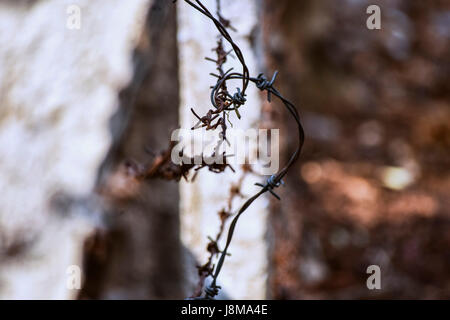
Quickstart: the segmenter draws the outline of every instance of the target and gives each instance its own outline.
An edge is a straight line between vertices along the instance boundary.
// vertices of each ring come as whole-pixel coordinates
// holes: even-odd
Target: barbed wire
[[[199,298],[203,295],[203,290],[207,277],[212,276],[215,267],[213,263],[216,256],[221,253],[218,243],[224,232],[226,223],[231,215],[233,199],[240,194],[240,189],[246,173],[250,169],[244,166],[244,171],[237,184],[232,186],[230,189],[227,208],[222,208],[218,213],[220,220],[219,229],[215,237],[208,236],[208,242],[206,248],[209,255],[207,261],[202,265],[197,266],[198,274],[198,281],[197,286],[193,294],[190,298],[193,299]],[[219,149],[224,140],[226,140],[226,133],[227,127],[225,117],[228,112],[224,110],[227,105],[223,98],[229,96],[226,81],[222,81],[219,87],[220,92],[216,100],[220,107],[216,109],[210,109],[204,117],[199,117],[193,108],[190,110],[199,121],[190,129],[194,130],[203,127],[207,130],[215,129],[219,126],[221,127],[220,138],[216,146],[214,154],[219,152]],[[229,54],[234,50],[226,52],[224,48],[223,39],[221,35],[217,42],[217,46],[211,50],[216,53],[216,59],[205,57],[206,60],[215,63],[218,74],[210,73],[210,75],[218,79],[223,78],[226,73],[223,68],[228,59]],[[220,0],[216,0],[217,9],[216,13],[222,24],[231,28],[230,22],[222,16],[221,11]],[[226,164],[226,155],[223,153],[223,158]],[[211,124],[215,119],[217,119],[216,124]],[[210,98],[214,99],[214,95]],[[234,171],[230,165],[230,168]]]
[[[217,63],[219,74],[210,74],[218,79],[216,83],[211,89],[211,103],[213,108],[208,111],[205,116],[201,117],[191,109],[194,115],[199,121],[192,129],[197,129],[203,127],[207,130],[213,130],[221,126],[221,139],[226,141],[226,125],[225,118],[229,119],[229,112],[234,111],[239,120],[241,117],[238,109],[246,104],[246,91],[250,82],[254,83],[259,90],[267,92],[267,99],[270,103],[272,95],[277,97],[284,105],[296,122],[298,130],[298,144],[296,149],[289,159],[286,165],[277,173],[269,177],[264,184],[260,183],[254,184],[261,187],[260,191],[248,199],[242,206],[232,220],[228,230],[226,242],[224,249],[220,251],[217,245],[217,239],[211,239],[208,248],[211,254],[205,267],[205,273],[200,273],[202,284],[206,276],[212,275],[212,281],[209,286],[204,289],[204,296],[194,295],[198,299],[213,299],[218,294],[221,287],[216,284],[226,258],[229,254],[228,252],[238,220],[250,205],[264,193],[270,192],[276,199],[281,200],[274,190],[283,184],[283,178],[298,158],[304,143],[304,131],[296,107],[273,86],[279,72],[276,71],[270,81],[261,73],[256,77],[250,77],[248,68],[241,50],[228,33],[227,28],[234,29],[231,25],[230,21],[225,19],[220,13],[220,2],[218,2],[217,18],[198,0],[183,0],[212,21],[221,35],[216,51],[218,55],[217,60],[206,58]],[[242,67],[242,72],[235,72],[231,69],[224,71],[223,66],[229,53],[234,52]],[[237,88],[234,94],[229,93],[225,81],[234,79],[242,80],[242,88]],[[226,40],[232,46],[232,51],[226,53],[223,47],[222,39]],[[212,271],[212,259],[215,254],[220,254],[217,264]],[[217,119],[216,123],[211,122]]]

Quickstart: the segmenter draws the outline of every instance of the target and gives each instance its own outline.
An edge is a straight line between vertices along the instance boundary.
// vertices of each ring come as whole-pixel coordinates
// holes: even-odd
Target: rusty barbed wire
[[[218,231],[215,237],[213,238],[209,236],[208,239],[209,241],[206,246],[206,249],[209,254],[208,258],[205,264],[197,266],[198,274],[199,278],[194,292],[190,299],[195,299],[201,297],[206,278],[213,275],[214,267],[213,261],[216,256],[221,253],[218,243],[224,232],[226,223],[232,215],[232,208],[233,200],[238,197],[243,198],[245,197],[241,192],[242,185],[245,178],[248,173],[254,173],[250,166],[245,163],[242,167],[242,173],[238,181],[232,184],[229,190],[229,194],[226,209],[224,206],[218,213],[220,223]]]
[[[221,35],[216,49],[217,59],[205,58],[210,61],[216,62],[219,74],[210,74],[218,80],[211,90],[211,103],[213,107],[207,112],[205,116],[201,117],[192,109],[191,110],[198,121],[192,128],[193,130],[203,127],[207,130],[213,130],[221,126],[221,139],[226,141],[226,126],[225,119],[229,120],[229,112],[234,111],[239,120],[241,116],[238,109],[246,103],[246,91],[249,83],[253,82],[259,90],[267,92],[267,99],[270,103],[272,95],[276,96],[284,105],[296,122],[298,129],[298,145],[285,166],[277,173],[269,177],[264,184],[254,183],[262,189],[246,201],[233,218],[229,227],[225,246],[223,250],[219,250],[217,240],[210,239],[207,250],[211,253],[207,263],[199,268],[200,284],[204,284],[205,277],[212,276],[212,282],[204,291],[203,299],[212,299],[219,293],[220,287],[216,283],[226,258],[229,254],[228,250],[239,218],[251,204],[265,192],[269,192],[280,201],[280,197],[273,190],[283,184],[283,178],[299,156],[304,143],[304,131],[296,107],[288,100],[284,98],[274,85],[278,72],[276,71],[270,81],[261,73],[256,77],[250,77],[248,68],[241,50],[232,38],[226,29],[232,29],[230,21],[224,18],[220,13],[220,0],[217,3],[218,10],[216,19],[212,14],[199,0],[183,0],[212,21]],[[232,68],[224,72],[223,67],[227,56],[233,51],[242,66],[242,73],[234,72]],[[242,88],[237,88],[234,94],[229,93],[226,84],[226,80],[238,79],[242,80]],[[223,38],[231,45],[232,50],[227,52],[223,49]],[[216,266],[212,266],[212,259],[218,253],[220,256]],[[223,233],[224,223],[223,219],[219,236]],[[227,211],[227,218],[231,214]],[[200,294],[195,295],[198,299]]]
[[[171,157],[172,151],[175,145],[175,141],[171,141],[167,150],[163,151],[152,160],[148,165],[144,166],[129,159],[125,164],[128,171],[128,175],[139,181],[143,181],[157,178],[162,179],[180,181],[182,177],[188,182],[188,175],[191,170],[196,171],[190,181],[194,181],[198,171],[204,168],[208,168],[210,172],[219,173],[224,171],[228,168],[234,172],[234,168],[227,162],[227,157],[223,156],[223,163],[218,163],[214,162],[216,155],[214,152],[210,157],[185,156],[181,150],[180,155],[182,159],[180,164],[176,164],[171,161]],[[202,159],[199,162],[198,159]]]
[[[213,239],[210,235],[208,238],[209,241],[205,247],[209,255],[207,261],[202,265],[197,266],[198,274],[198,280],[196,288],[193,294],[190,298],[195,299],[201,297],[205,283],[205,281],[208,277],[213,275],[214,267],[213,261],[215,257],[221,253],[218,243],[224,232],[226,223],[231,215],[233,198],[241,195],[240,190],[243,181],[247,172],[251,171],[250,167],[243,165],[243,173],[237,183],[232,185],[230,189],[227,208],[222,208],[218,213],[220,220],[219,230]],[[204,126],[206,130],[215,129],[220,125],[222,129],[220,133],[221,141],[219,141],[214,152],[219,152],[219,148],[221,144],[226,138],[226,131],[227,127],[225,121],[226,111],[222,110],[228,105],[222,98],[229,96],[225,80],[220,85],[220,93],[216,102],[221,108],[215,110],[210,109],[204,117],[199,117],[193,108],[190,110],[199,121],[195,126],[190,129],[194,130]],[[206,60],[216,64],[216,68],[219,74],[210,73],[210,75],[219,79],[226,74],[223,68],[228,56],[233,50],[226,52],[223,43],[223,37],[220,36],[216,47],[212,49],[216,55],[216,59],[205,57]],[[221,13],[220,0],[216,0],[217,8],[216,13],[219,19],[224,26],[231,29],[230,21],[224,18]],[[218,118],[215,125],[210,123]],[[221,116],[218,115],[222,112]]]

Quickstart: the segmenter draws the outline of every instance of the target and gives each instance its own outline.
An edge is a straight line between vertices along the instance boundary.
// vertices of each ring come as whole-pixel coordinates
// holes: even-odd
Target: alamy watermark
[[[67,267],[66,272],[67,276],[66,283],[66,288],[69,290],[80,290],[81,288],[81,268],[77,265],[71,265]]]
[[[70,30],[77,30],[81,29],[81,9],[79,6],[75,5],[68,5],[66,9],[67,16],[66,27]]]
[[[366,23],[366,25],[369,30],[380,30],[381,28],[381,8],[377,5],[369,5],[366,10],[366,13],[371,15],[367,18]]]
[[[266,175],[271,175],[277,172],[279,168],[279,129],[227,129],[226,134],[226,139],[222,139],[222,133],[215,131],[195,131],[188,129],[176,129],[171,136],[171,140],[178,142],[172,150],[171,159],[173,163],[178,164],[213,164],[213,163],[220,164],[240,165],[244,164],[259,165],[261,174]]]
[[[366,285],[369,290],[380,289],[381,289],[381,270],[380,266],[376,265],[371,265],[367,267],[366,272],[367,274],[371,274],[368,278],[366,282]]]

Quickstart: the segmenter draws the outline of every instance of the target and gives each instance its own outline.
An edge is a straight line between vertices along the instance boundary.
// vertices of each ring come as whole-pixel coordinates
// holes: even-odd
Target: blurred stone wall
[[[100,170],[96,189],[103,199],[108,227],[105,231],[99,230],[87,245],[85,267],[89,277],[80,298],[145,299],[172,299],[185,297],[183,281],[182,249],[179,237],[179,207],[178,185],[176,181],[152,180],[137,184],[129,183],[126,172],[127,166],[134,163],[143,166],[154,161],[161,151],[166,150],[169,146],[171,132],[178,127],[179,92],[178,87],[178,63],[176,33],[176,7],[170,2],[163,0],[154,0],[149,7],[137,46],[131,56],[133,64],[133,76],[129,84],[119,92],[119,108],[111,120],[112,131],[117,135]]]
[[[228,169],[221,173],[216,174],[206,169],[199,171],[194,181],[189,182],[181,181],[180,188],[181,239],[183,243],[192,253],[200,264],[206,263],[208,254],[207,250],[208,236],[215,237],[220,227],[220,213],[222,209],[228,210],[227,206],[233,186],[239,185],[238,181],[243,177],[238,196],[232,201],[230,213],[235,214],[243,203],[259,189],[253,183],[261,181],[262,177],[244,172],[240,165],[233,165],[235,172]],[[203,115],[211,108],[210,99],[210,87],[217,80],[208,74],[217,72],[216,65],[203,57],[217,58],[214,51],[218,38],[218,32],[211,21],[202,15],[186,3],[180,1],[178,19],[179,26],[178,37],[179,44],[181,99],[180,110],[180,124],[182,128],[191,128],[198,121],[190,110],[191,106],[198,114]],[[223,288],[221,297],[236,299],[262,299],[266,296],[267,284],[267,248],[265,239],[268,201],[265,197],[260,197],[245,213],[240,220],[229,249],[231,256],[227,258],[218,281],[219,285]],[[230,20],[234,30],[228,31],[244,53],[245,60],[252,75],[258,75],[261,61],[258,60],[258,45],[252,40],[258,28],[258,18],[257,1],[242,1],[221,0],[221,15]],[[236,128],[241,129],[256,128],[260,125],[261,107],[261,99],[257,88],[251,84],[247,90],[246,105],[240,109],[242,118],[238,119],[234,114],[229,116],[233,127],[227,123],[229,131]],[[238,60],[231,53],[224,67],[225,71],[231,67],[240,72],[242,68]],[[219,248],[224,248],[231,217],[226,224],[224,233],[219,242]],[[198,282],[196,272],[191,272],[192,268],[186,267],[191,284]],[[236,80],[227,82],[230,92],[242,83]],[[216,1],[205,2],[211,12],[216,12]],[[231,50],[231,46],[224,40],[225,51]]]
[[[201,172],[193,184],[156,180],[140,184],[132,184],[126,177],[131,167],[151,163],[160,152],[168,148],[170,132],[180,124],[189,128],[194,120],[188,109],[201,110],[209,106],[208,88],[215,80],[206,76],[215,66],[203,59],[215,44],[215,29],[201,15],[180,0],[175,7],[170,0],[0,1],[0,298],[79,299],[117,298],[160,299],[191,296],[196,279],[195,264],[204,263],[208,235],[214,236],[219,224],[218,212],[227,202],[226,192],[241,174]],[[298,106],[305,128],[307,142],[299,162],[286,177],[286,188],[280,188],[281,202],[259,198],[240,221],[220,280],[225,297],[290,299],[325,298],[450,298],[450,227],[449,198],[450,182],[449,25],[450,9],[447,1],[389,1],[273,0],[240,2],[224,0],[224,14],[238,30],[235,36],[249,64],[252,75],[280,70],[275,87]],[[239,127],[280,128],[281,164],[295,147],[294,124],[280,104],[263,102],[256,90],[248,90],[249,96]],[[367,5],[378,4],[382,12],[381,30],[366,29]],[[367,290],[368,265],[380,265],[382,290]],[[80,266],[82,274],[82,290],[68,290],[68,266]],[[252,185],[259,177],[249,174],[243,182],[242,196],[231,205],[235,208],[257,188]],[[68,28],[68,19],[80,9],[80,29]],[[206,3],[214,11],[216,1]]]
[[[148,183],[124,201],[122,194],[112,191],[110,182],[118,164],[130,159],[143,161],[145,147],[158,149],[169,144],[159,136],[167,137],[170,127],[176,127],[178,105],[176,41],[174,8],[165,1],[4,1],[0,2],[0,188],[2,195],[0,203],[0,297],[9,299],[24,298],[54,299],[77,298],[172,298],[184,296],[180,288],[178,225],[177,184]],[[66,284],[70,275],[67,268],[73,264],[82,268],[83,290],[68,290]],[[81,14],[80,28],[68,29],[68,21],[78,9]],[[168,249],[175,253],[167,256]]]

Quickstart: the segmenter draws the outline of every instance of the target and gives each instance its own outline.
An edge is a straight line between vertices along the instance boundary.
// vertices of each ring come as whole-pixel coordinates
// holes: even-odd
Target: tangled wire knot
[[[275,71],[270,81],[261,73],[256,78],[250,77],[248,68],[240,48],[233,40],[226,28],[230,28],[230,23],[218,13],[218,19],[212,15],[210,11],[202,4],[200,0],[183,0],[188,4],[210,19],[215,25],[221,36],[217,46],[218,60],[206,59],[215,62],[218,66],[219,74],[210,74],[217,78],[217,84],[211,88],[211,103],[214,108],[209,110],[206,116],[200,117],[191,109],[198,121],[192,129],[206,126],[206,130],[210,129],[214,129],[221,125],[222,131],[222,138],[226,139],[225,135],[226,131],[225,116],[228,116],[228,111],[234,111],[240,120],[241,116],[238,110],[247,101],[246,96],[246,90],[249,82],[254,83],[257,88],[262,91],[267,91],[267,100],[271,103],[271,96],[274,95],[282,102],[297,124],[298,132],[298,144],[296,150],[291,156],[287,163],[278,173],[273,175],[268,178],[265,184],[256,183],[254,184],[262,188],[243,204],[231,222],[228,231],[226,243],[223,250],[216,253],[220,254],[216,267],[210,267],[210,261],[207,265],[207,276],[212,276],[212,283],[204,289],[204,297],[199,299],[212,299],[217,296],[221,287],[216,284],[219,275],[225,260],[228,255],[228,249],[231,242],[236,225],[243,212],[258,198],[267,191],[279,200],[281,199],[273,190],[284,184],[282,179],[298,158],[304,143],[304,131],[300,121],[300,118],[295,106],[288,100],[284,98],[281,93],[273,86],[279,71]],[[222,42],[222,38],[226,40],[231,46],[232,50],[242,66],[242,73],[232,72],[232,69],[225,72],[222,68],[222,64],[226,61],[226,56],[231,52],[227,52],[223,49]],[[238,79],[242,80],[242,88],[237,88],[237,92],[232,95],[228,93],[225,82],[234,79]],[[211,122],[217,119],[216,124]]]
[[[280,179],[281,180],[277,180],[277,176],[275,175],[273,175],[269,177],[264,185],[260,183],[256,183],[254,184],[263,188],[263,189],[267,189],[273,196],[279,200],[281,200],[281,198],[272,190],[276,188],[277,188],[281,185],[284,185],[284,182]]]

